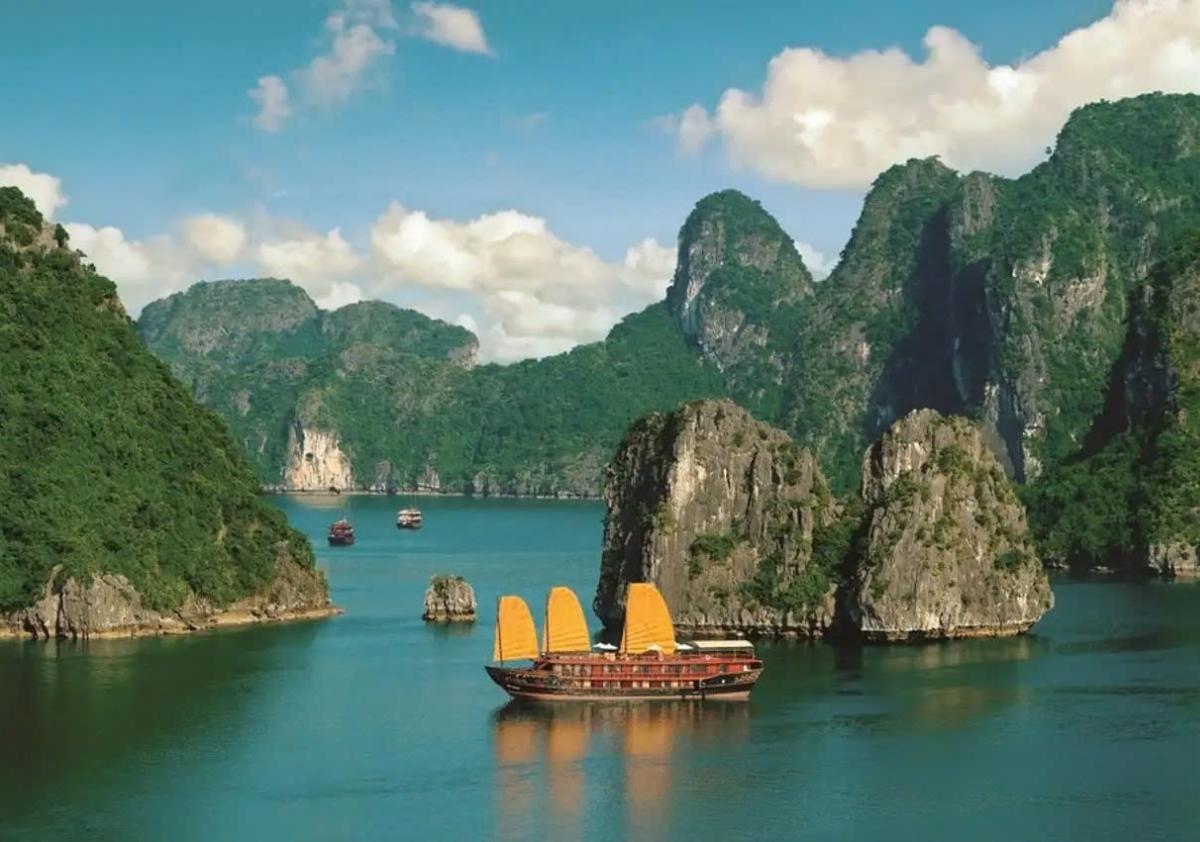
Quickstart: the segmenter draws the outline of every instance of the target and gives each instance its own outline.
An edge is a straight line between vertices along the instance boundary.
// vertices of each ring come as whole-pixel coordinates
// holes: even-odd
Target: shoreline
[[[32,641],[69,640],[79,641],[125,639],[190,635],[226,629],[233,630],[263,625],[284,624],[325,620],[345,613],[343,609],[331,603],[321,607],[288,609],[272,614],[258,613],[248,608],[232,608],[208,615],[200,622],[186,621],[177,616],[163,616],[158,624],[146,623],[114,627],[76,635],[66,634],[44,635],[25,625],[0,624],[0,640],[28,640]]]
[[[503,494],[495,493],[483,494],[452,491],[409,491],[405,490],[385,491],[362,489],[332,491],[327,489],[286,489],[270,486],[262,486],[261,494],[276,496],[312,496],[337,497],[341,496],[412,497],[437,497],[467,499],[543,500],[599,502],[603,500],[603,495],[553,494]]]

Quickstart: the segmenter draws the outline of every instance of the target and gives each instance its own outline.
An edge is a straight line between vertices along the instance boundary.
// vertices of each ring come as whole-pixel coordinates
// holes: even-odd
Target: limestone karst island
[[[0,747],[0,840],[363,840],[1044,839],[1195,839],[1200,704],[1200,0],[1093,0],[959,4],[845,0],[839,4],[336,0],[145,4],[119,0],[54,12],[22,3],[1,12],[4,127],[0,140]]]

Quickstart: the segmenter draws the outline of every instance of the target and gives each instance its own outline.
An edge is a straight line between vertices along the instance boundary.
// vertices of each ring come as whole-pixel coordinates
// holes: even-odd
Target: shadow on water
[[[146,775],[146,769],[184,745],[221,745],[248,726],[242,710],[281,683],[288,671],[300,669],[320,624],[299,625],[215,632],[189,637],[78,641],[13,641],[0,644],[0,742],[7,756],[21,761],[0,764],[0,814],[15,820],[69,799],[68,793],[101,790],[106,782],[124,775]]]
[[[1005,639],[969,640],[894,646],[866,646],[858,644],[765,643],[758,648],[769,666],[751,702],[757,714],[781,719],[780,729],[793,737],[808,731],[862,731],[872,733],[906,733],[963,729],[980,717],[991,715],[1022,700],[1020,673],[1026,662],[1053,653],[1052,641],[1030,635]]]
[[[580,836],[586,823],[587,790],[621,783],[620,791],[611,794],[624,803],[628,837],[657,836],[668,824],[680,752],[692,752],[710,746],[724,752],[749,738],[750,709],[745,703],[590,703],[555,706],[533,705],[512,701],[493,714],[497,835],[506,837],[516,828],[529,826],[531,814],[548,805],[555,836]]]

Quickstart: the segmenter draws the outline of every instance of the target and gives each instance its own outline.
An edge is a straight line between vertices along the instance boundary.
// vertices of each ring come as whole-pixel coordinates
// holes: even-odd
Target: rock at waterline
[[[966,419],[944,417],[932,410],[919,410],[896,422],[865,454],[862,469],[862,493],[868,509],[864,549],[849,610],[858,632],[867,639],[887,641],[1011,635],[1024,632],[1054,605],[1046,572],[1036,555],[1023,509],[1002,469],[977,428]]]
[[[474,590],[462,577],[450,575],[436,575],[431,578],[431,583],[424,594],[424,612],[421,618],[427,622],[437,622],[441,623],[458,622],[475,623],[477,605]]]
[[[690,635],[719,637],[746,633],[782,637],[819,637],[833,621],[835,582],[826,568],[813,562],[837,524],[839,508],[815,459],[781,431],[760,422],[730,400],[685,403],[674,414],[650,414],[631,426],[608,472],[604,554],[593,608],[608,628],[619,629],[624,618],[626,586],[631,582],[652,581],[664,595],[677,628]]]
[[[1048,579],[1034,551],[1023,507],[979,429],[969,421],[922,409],[897,422],[864,456],[862,500],[835,500],[814,458],[781,432],[758,421],[730,401],[697,401],[669,415],[651,414],[632,425],[609,470],[604,551],[594,608],[609,629],[623,622],[625,589],[630,582],[653,581],[664,594],[678,628],[691,635],[805,637],[841,634],[879,642],[1009,635],[1024,632],[1054,605]]]

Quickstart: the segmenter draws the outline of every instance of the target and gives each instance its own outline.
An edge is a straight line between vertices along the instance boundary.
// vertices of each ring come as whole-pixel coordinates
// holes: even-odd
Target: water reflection
[[[15,816],[39,809],[37,796],[61,798],[74,787],[88,791],[128,754],[156,758],[185,738],[223,740],[247,726],[238,710],[280,682],[280,672],[299,662],[317,631],[318,623],[297,626],[210,633],[195,637],[77,641],[16,641],[0,644],[0,741],[6,757],[21,757],[21,764],[0,764],[0,813]]]
[[[571,838],[583,835],[588,786],[587,765],[590,756],[616,755],[623,772],[623,789],[629,837],[642,838],[662,835],[671,817],[674,755],[692,745],[718,741],[724,746],[746,740],[749,729],[749,705],[739,703],[581,704],[538,706],[511,701],[494,715],[495,794],[501,837],[530,824],[531,814],[541,802],[549,805],[556,837]],[[609,780],[612,772],[605,771],[603,778]]]

